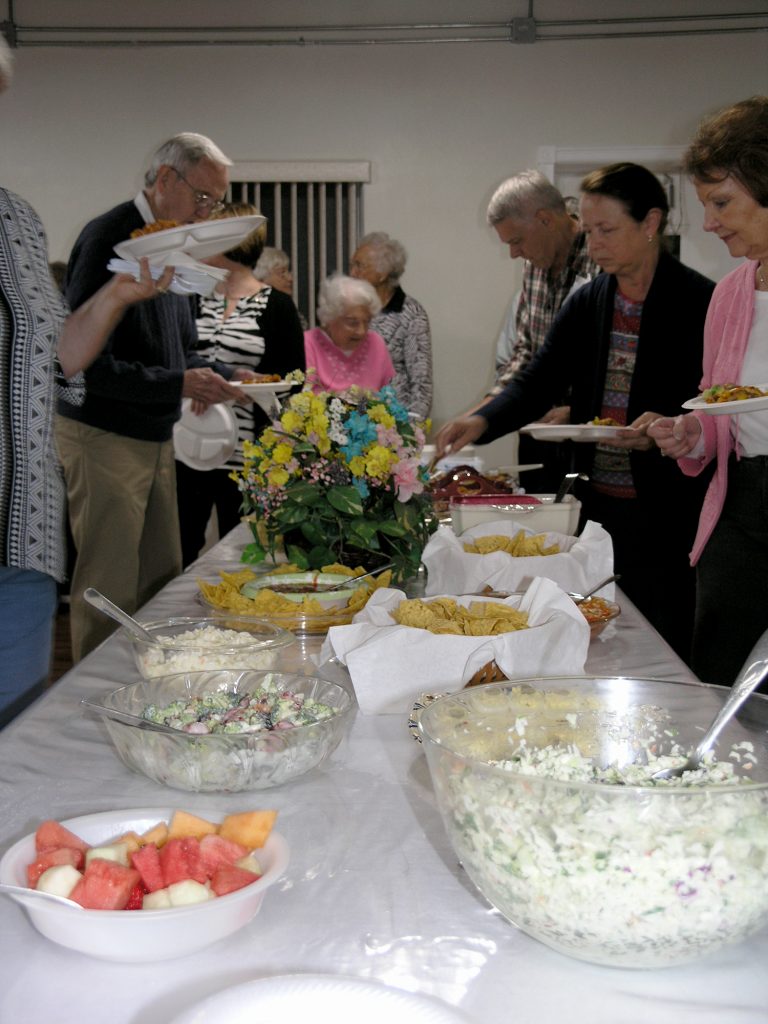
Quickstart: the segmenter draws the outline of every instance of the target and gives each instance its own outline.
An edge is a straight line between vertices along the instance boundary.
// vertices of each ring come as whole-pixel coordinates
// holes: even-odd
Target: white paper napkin
[[[580,537],[554,533],[546,533],[546,544],[559,544],[560,553],[546,556],[516,557],[501,551],[483,555],[467,553],[464,544],[489,535],[515,536],[521,529],[530,536],[536,533],[519,521],[500,520],[477,525],[457,537],[449,526],[441,526],[426,545],[422,558],[428,573],[426,595],[477,593],[486,586],[502,592],[524,591],[534,578],[545,577],[556,582],[563,591],[582,593],[613,573],[613,551],[611,537],[600,524],[588,520]],[[610,584],[600,591],[600,596],[613,600],[616,587]]]
[[[524,595],[496,601],[528,612],[530,628],[497,636],[475,637],[432,634],[427,630],[395,624],[390,613],[406,598],[401,591],[389,588],[376,591],[350,625],[331,627],[323,646],[320,662],[335,657],[348,668],[361,710],[365,713],[409,713],[416,695],[427,691],[454,692],[462,688],[481,667],[494,660],[507,678],[523,678],[554,675],[577,675],[583,673],[590,639],[589,626],[573,601],[552,581],[542,578],[534,580]],[[465,596],[456,599],[462,605],[489,599]]]
[[[195,293],[205,296],[210,295],[218,282],[227,278],[227,271],[198,262],[182,251],[175,251],[150,259],[150,270],[153,280],[159,280],[166,266],[174,266],[175,272],[169,290],[176,294],[187,295]],[[127,273],[139,280],[140,269],[137,261],[112,257],[106,268],[114,273]]]

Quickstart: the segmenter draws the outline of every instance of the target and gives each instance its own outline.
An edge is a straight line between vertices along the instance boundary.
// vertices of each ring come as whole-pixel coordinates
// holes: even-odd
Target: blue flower
[[[390,385],[385,385],[376,393],[376,397],[382,400],[388,407],[389,412],[391,413],[397,422],[405,423],[409,423],[409,416],[408,412],[402,404],[397,399],[394,388]]]
[[[368,497],[370,493],[369,487],[365,479],[361,477],[353,477],[352,482],[363,500]]]
[[[348,443],[340,448],[348,461],[356,455],[361,455],[366,446],[376,441],[377,437],[376,425],[366,416],[356,411],[352,411],[342,425],[348,436]]]

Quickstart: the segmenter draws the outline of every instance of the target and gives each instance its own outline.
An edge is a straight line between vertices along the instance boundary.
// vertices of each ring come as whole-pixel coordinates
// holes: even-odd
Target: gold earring
[[[648,235],[647,238],[647,240],[649,244],[653,242],[653,237],[652,235]]]

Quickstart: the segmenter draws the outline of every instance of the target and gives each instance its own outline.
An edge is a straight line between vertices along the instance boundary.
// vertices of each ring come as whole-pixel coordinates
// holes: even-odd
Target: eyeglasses
[[[187,181],[183,174],[175,168],[173,168],[176,174],[193,193],[196,208],[203,209],[208,209],[210,213],[218,213],[224,210],[226,204],[223,200],[217,199],[206,192],[197,189]]]

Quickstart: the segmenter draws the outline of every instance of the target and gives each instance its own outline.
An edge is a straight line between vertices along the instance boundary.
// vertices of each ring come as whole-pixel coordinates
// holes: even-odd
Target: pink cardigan
[[[754,315],[755,261],[747,261],[729,274],[716,286],[708,309],[704,332],[703,372],[701,390],[713,385],[733,382],[742,383],[740,376]],[[735,440],[731,433],[731,416],[696,414],[702,424],[705,447],[704,455],[700,459],[683,458],[677,461],[685,475],[696,476],[716,457],[717,463],[715,472],[704,499],[698,529],[691,554],[691,564],[696,564],[721,514],[727,490],[727,471],[729,454],[735,447]]]
[[[353,386],[375,391],[387,384],[393,379],[395,371],[384,340],[377,332],[369,331],[363,340],[349,356],[343,354],[321,327],[305,331],[304,338],[307,371],[313,367],[316,372],[313,390],[339,392]]]

